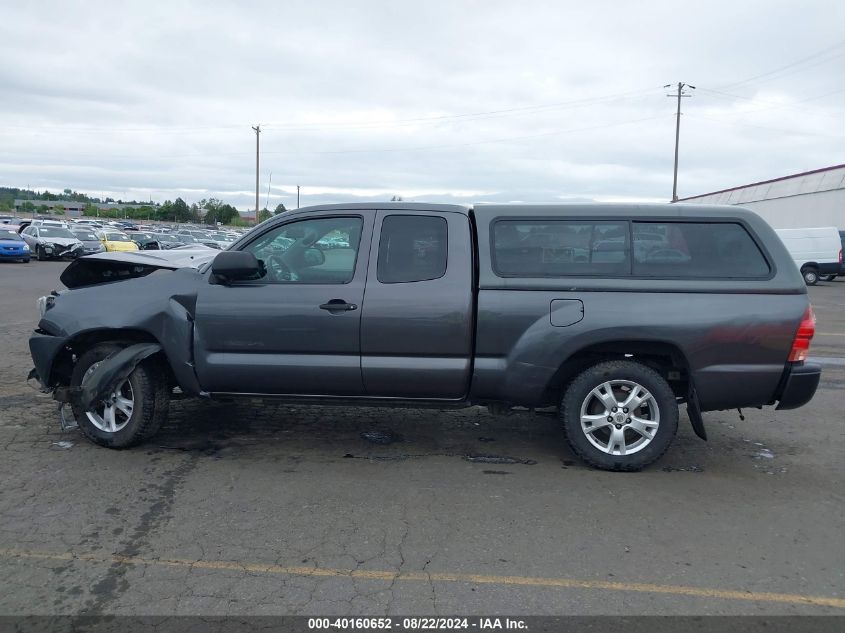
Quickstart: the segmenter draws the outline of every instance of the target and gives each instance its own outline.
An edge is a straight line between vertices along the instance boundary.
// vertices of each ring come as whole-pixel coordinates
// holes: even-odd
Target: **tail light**
[[[843,260],[843,249],[840,249],[839,254],[839,261],[840,265],[842,264]]]
[[[808,355],[811,340],[815,333],[816,319],[811,305],[806,310],[796,333],[792,346],[788,360],[790,362],[800,362],[805,361]]]

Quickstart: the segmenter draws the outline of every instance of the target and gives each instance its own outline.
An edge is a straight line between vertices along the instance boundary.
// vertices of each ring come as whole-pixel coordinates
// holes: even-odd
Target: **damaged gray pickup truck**
[[[512,407],[558,407],[562,430],[573,450],[590,465],[610,470],[637,470],[661,457],[677,432],[679,405],[684,403],[695,432],[706,440],[702,411],[775,405],[784,410],[810,401],[819,383],[820,367],[805,362],[815,323],[803,280],[776,233],[754,213],[734,207],[658,205],[461,206],[375,203],[313,207],[279,215],[261,224],[223,252],[176,251],[100,254],[73,261],[60,276],[67,289],[41,299],[42,317],[30,340],[35,379],[60,402],[69,403],[83,433],[96,443],[117,449],[137,444],[155,433],[167,415],[170,396],[177,387],[186,396],[277,398],[300,403],[448,408],[484,404],[500,412]]]

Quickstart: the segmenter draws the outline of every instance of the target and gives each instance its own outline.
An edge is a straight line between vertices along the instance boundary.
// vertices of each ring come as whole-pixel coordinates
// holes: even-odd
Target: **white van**
[[[830,280],[840,272],[842,263],[842,245],[837,227],[819,227],[817,228],[777,229],[776,232],[782,240],[799,269],[807,285],[815,285],[820,277]]]

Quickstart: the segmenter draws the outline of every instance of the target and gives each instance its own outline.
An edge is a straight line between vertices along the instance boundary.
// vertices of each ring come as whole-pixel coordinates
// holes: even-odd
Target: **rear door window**
[[[576,220],[569,221],[547,220],[499,220],[493,224],[493,268],[500,277],[536,277],[598,275],[618,276],[629,274],[630,270],[628,229],[627,222]]]
[[[377,268],[377,280],[383,284],[416,282],[437,279],[444,276],[447,268],[447,254],[448,226],[445,218],[433,216],[411,215],[391,215],[384,218],[381,229]]]
[[[770,273],[770,267],[764,255],[742,224],[725,222],[704,223],[688,222],[632,222],[633,246],[633,272],[634,276],[659,277],[714,278],[754,278],[767,277]]]

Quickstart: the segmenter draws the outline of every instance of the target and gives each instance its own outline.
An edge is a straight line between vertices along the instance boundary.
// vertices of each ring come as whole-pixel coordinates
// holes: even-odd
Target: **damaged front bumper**
[[[65,346],[67,338],[41,333],[36,331],[29,337],[29,346],[35,367],[28,377],[37,379],[43,391],[50,391],[54,385],[51,374],[54,361],[59,353]]]

